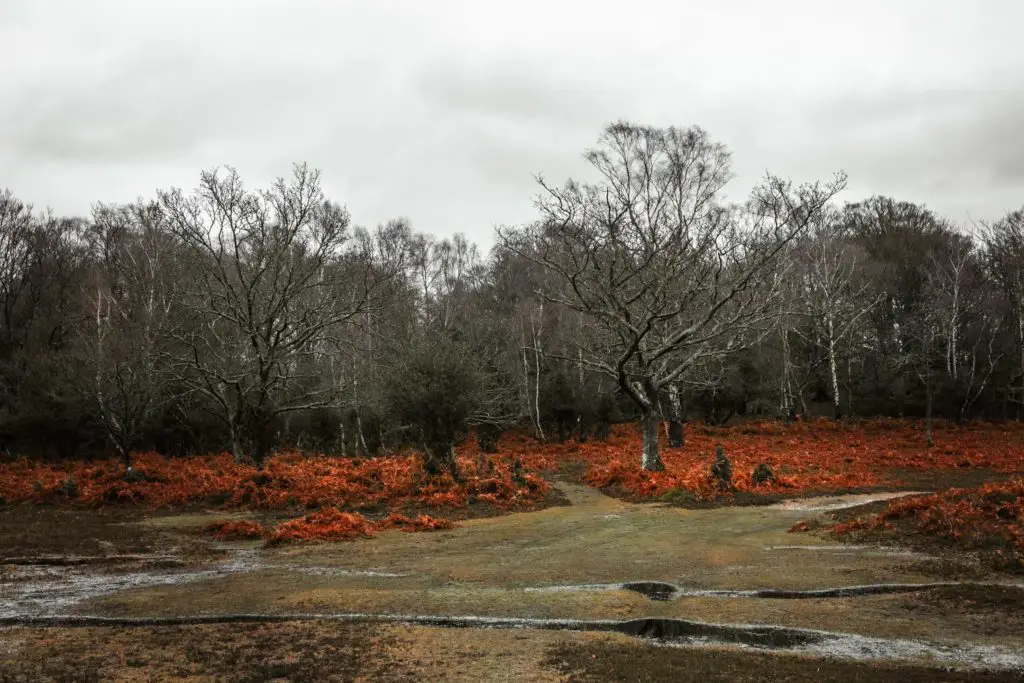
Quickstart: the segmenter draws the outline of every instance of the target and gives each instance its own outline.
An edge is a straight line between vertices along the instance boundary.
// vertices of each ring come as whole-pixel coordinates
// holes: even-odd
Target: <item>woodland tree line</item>
[[[497,244],[486,256],[461,236],[436,240],[399,218],[371,230],[354,225],[345,207],[323,196],[318,172],[302,165],[264,191],[247,188],[233,168],[204,172],[195,191],[168,190],[129,205],[96,204],[90,217],[65,217],[37,211],[7,190],[0,195],[0,454],[63,458],[116,451],[128,463],[131,450],[152,449],[168,454],[225,450],[260,463],[274,447],[295,447],[351,456],[371,455],[409,444],[423,448],[430,471],[454,470],[453,443],[474,428],[485,451],[510,426],[526,427],[542,439],[600,438],[615,421],[640,419],[644,426],[643,466],[659,469],[658,434],[664,424],[672,446],[683,446],[687,419],[719,423],[743,414],[795,419],[828,405],[831,415],[1020,419],[1024,402],[1024,209],[967,231],[919,205],[884,196],[840,205],[844,177],[801,185],[768,175],[742,203],[726,201],[723,189],[730,178],[730,153],[699,128],[653,128],[621,122],[609,126],[588,153],[593,179],[555,185],[538,176],[537,221],[499,230]]]

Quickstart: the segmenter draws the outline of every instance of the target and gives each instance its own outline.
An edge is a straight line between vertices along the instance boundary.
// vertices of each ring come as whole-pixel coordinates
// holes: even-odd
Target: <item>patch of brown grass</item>
[[[651,647],[637,644],[593,641],[585,644],[562,644],[550,649],[547,661],[567,676],[567,680],[576,682],[633,681],[671,681],[677,683],[822,683],[826,681],[857,681],[861,683],[1000,683],[1020,682],[1020,673],[960,672],[934,668],[834,661],[799,656],[740,652],[729,650],[674,648],[660,648],[654,653]]]
[[[5,633],[5,639],[15,651],[0,657],[0,683],[19,681],[91,682],[124,681],[288,681],[293,682],[350,681],[361,675],[377,681],[383,673],[374,661],[375,648],[387,646],[378,640],[376,626],[329,623],[297,622],[274,624],[237,624],[141,628],[14,629]],[[391,668],[388,679],[404,680],[396,666]]]

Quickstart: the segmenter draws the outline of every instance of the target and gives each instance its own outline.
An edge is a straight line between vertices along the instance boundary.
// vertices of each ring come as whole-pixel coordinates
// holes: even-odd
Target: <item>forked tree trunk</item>
[[[660,416],[657,411],[651,410],[644,413],[642,420],[643,434],[643,443],[642,466],[645,471],[661,471],[665,470],[659,449],[659,428],[661,421]]]
[[[453,447],[450,442],[438,440],[424,445],[424,468],[429,476],[436,476],[448,472],[456,482],[460,481]]]

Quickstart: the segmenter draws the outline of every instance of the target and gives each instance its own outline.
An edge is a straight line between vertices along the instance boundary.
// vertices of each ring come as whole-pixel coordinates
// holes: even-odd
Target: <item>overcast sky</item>
[[[0,0],[0,183],[26,201],[64,213],[86,213],[94,202],[129,201],[164,187],[195,187],[201,169],[231,163],[251,187],[263,186],[301,159],[321,168],[328,196],[347,205],[357,223],[370,226],[403,215],[417,228],[440,235],[463,232],[487,247],[496,225],[533,219],[534,172],[558,181],[585,171],[581,156],[607,122],[621,118],[658,125],[700,125],[733,150],[736,176],[729,193],[740,199],[766,170],[801,181],[827,177],[841,168],[850,174],[849,200],[879,193],[922,203],[960,222],[993,218],[1024,204],[1024,8],[1022,0],[749,0],[573,2],[263,0]]]

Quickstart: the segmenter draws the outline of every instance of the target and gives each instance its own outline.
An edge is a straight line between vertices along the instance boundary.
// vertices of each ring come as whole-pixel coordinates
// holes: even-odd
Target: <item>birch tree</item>
[[[163,230],[159,206],[138,204],[121,207],[98,205],[93,214],[94,251],[98,266],[94,285],[88,294],[94,313],[91,334],[85,334],[85,364],[88,369],[87,391],[94,402],[108,439],[123,462],[127,473],[131,471],[131,452],[164,403],[171,398],[166,369],[167,351],[165,337],[170,331],[176,275],[174,245]]]
[[[539,178],[541,192],[536,201],[541,221],[522,229],[498,231],[503,246],[544,267],[555,285],[540,292],[550,303],[582,314],[594,322],[597,334],[578,342],[579,353],[567,354],[566,361],[579,362],[612,378],[641,412],[643,427],[642,467],[652,471],[663,469],[658,442],[661,392],[707,359],[725,356],[755,342],[777,309],[775,301],[780,289],[779,255],[845,184],[842,175],[830,183],[799,186],[769,175],[741,207],[725,206],[721,193],[730,176],[730,153],[699,128],[656,128],[620,122],[607,127],[597,147],[584,154],[599,178],[591,184],[571,180],[559,188]]]
[[[880,296],[871,294],[869,282],[858,282],[856,277],[861,254],[838,233],[835,223],[823,216],[815,232],[806,242],[802,251],[802,275],[804,286],[798,301],[802,302],[804,314],[811,324],[806,334],[798,326],[794,330],[823,351],[827,363],[834,417],[839,420],[842,416],[838,367],[840,347],[857,329],[863,318],[880,300]]]
[[[1008,394],[1016,405],[1018,419],[1024,404],[1024,208],[1010,213],[1002,219],[986,226],[982,235],[988,272],[994,283],[1001,293],[1011,313],[1015,340],[1013,352],[1015,372],[1006,378]]]

